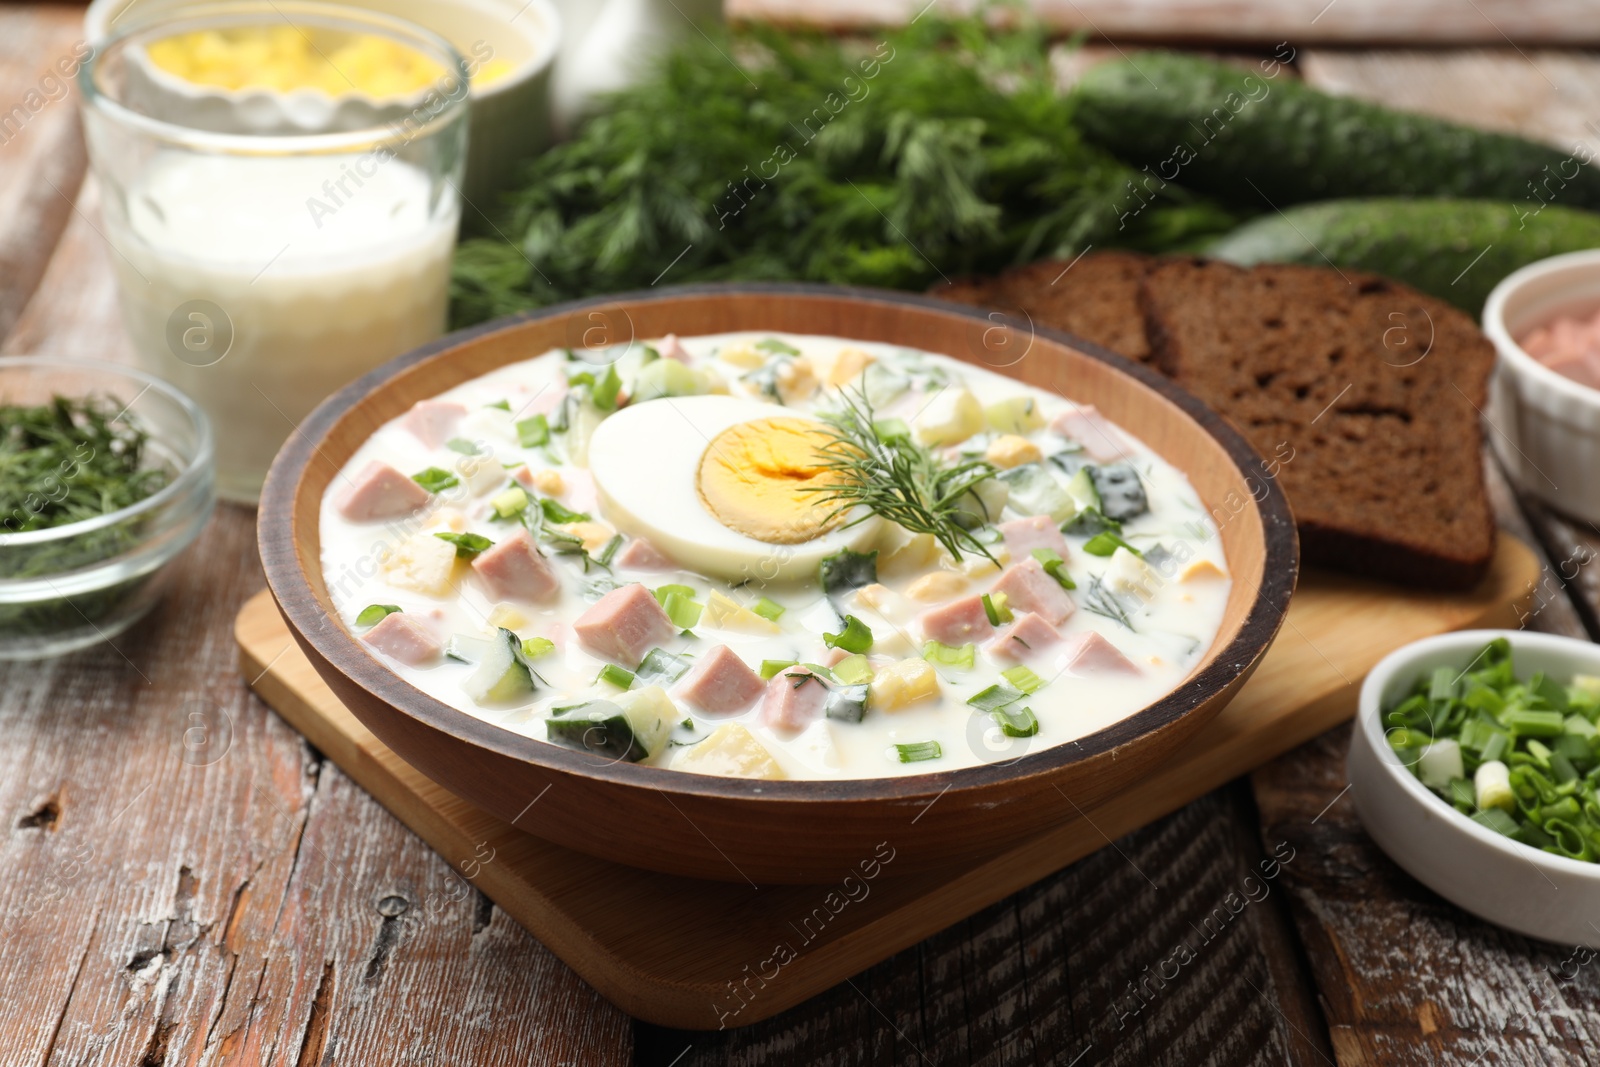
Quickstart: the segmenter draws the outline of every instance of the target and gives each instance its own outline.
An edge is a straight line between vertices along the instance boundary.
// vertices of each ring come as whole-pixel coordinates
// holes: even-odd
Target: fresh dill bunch
[[[973,490],[981,482],[996,475],[996,468],[984,460],[970,459],[948,464],[913,439],[904,424],[879,422],[863,389],[843,390],[839,408],[821,414],[829,440],[819,448],[821,469],[834,473],[829,485],[805,487],[802,491],[819,493],[819,503],[835,505],[823,525],[838,515],[862,506],[869,512],[846,525],[854,525],[876,514],[912,533],[932,535],[959,563],[966,551],[999,562],[972,530],[992,519]]]
[[[979,16],[950,20],[931,13],[909,26],[855,41],[753,25],[698,34],[662,58],[639,84],[607,97],[573,137],[534,160],[500,205],[491,207],[480,237],[462,242],[455,259],[453,317],[457,325],[588,295],[697,281],[804,280],[921,290],[944,277],[990,272],[1045,256],[1073,257],[1091,246],[1169,247],[1228,229],[1238,220],[1211,202],[1168,183],[1130,214],[1131,191],[1144,176],[1082,138],[1049,62],[1049,41],[1038,26],[991,27]]]

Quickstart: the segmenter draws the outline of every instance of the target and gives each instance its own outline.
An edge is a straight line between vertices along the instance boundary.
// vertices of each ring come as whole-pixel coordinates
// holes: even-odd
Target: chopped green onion
[[[605,567],[609,567],[623,542],[623,536],[619,534],[613,536],[602,548],[599,554],[594,557],[595,562]]]
[[[935,640],[929,640],[923,646],[922,657],[930,662],[953,668],[970,669],[975,665],[975,644],[969,643],[959,646],[947,646]]]
[[[866,657],[859,654],[853,654],[842,659],[832,667],[832,672],[840,682],[849,685],[857,685],[870,682],[874,674]]]
[[[607,367],[606,373],[592,386],[591,398],[595,406],[601,410],[608,412],[616,410],[621,387],[621,381],[614,362]]]
[[[754,347],[767,353],[796,357],[801,354],[800,349],[775,337],[769,337],[755,343]]]
[[[675,591],[668,594],[661,606],[673,623],[681,630],[688,630],[697,625],[702,614],[703,606],[691,598],[680,592]]]
[[[546,497],[539,500],[540,509],[546,519],[550,522],[556,524],[566,524],[587,521],[591,518],[589,514],[570,510],[556,500]]]
[[[1011,685],[1024,694],[1032,694],[1044,685],[1043,680],[1032,670],[1028,666],[1020,664],[1001,672],[1001,676]]]
[[[1034,548],[1031,553],[1032,557],[1040,563],[1045,572],[1057,581],[1064,589],[1073,590],[1077,588],[1074,581],[1066,570],[1065,561],[1055,550],[1047,548]]]
[[[515,427],[521,448],[533,448],[543,446],[549,443],[550,435],[550,428],[547,417],[543,414],[537,414],[528,418],[516,422]]]
[[[552,652],[556,647],[553,641],[547,638],[537,636],[523,640],[522,645],[523,655],[529,659],[537,659]]]
[[[766,659],[761,662],[759,673],[763,679],[768,680],[790,667],[796,666],[797,661],[789,660],[776,660]]]
[[[838,552],[823,558],[819,563],[819,583],[825,595],[833,595],[875,583],[877,579],[877,550],[861,553],[848,549],[843,549]]]
[[[527,505],[529,501],[528,495],[522,488],[513,486],[491,497],[490,504],[499,519],[511,519],[517,517]]]
[[[664,606],[668,597],[675,593],[692,599],[696,592],[693,587],[681,584],[665,584],[653,590],[653,594],[658,603]]]
[[[1501,808],[1488,808],[1474,813],[1471,817],[1473,821],[1489,829],[1507,836],[1514,836],[1520,827],[1515,819]]]
[[[830,648],[839,648],[852,653],[865,653],[873,644],[873,634],[870,628],[854,615],[845,615],[844,620],[844,628],[838,633],[824,633],[823,637],[825,645]]]
[[[1507,711],[1502,717],[1502,722],[1522,737],[1553,737],[1561,735],[1565,729],[1565,716],[1559,711],[1537,711],[1514,708]]]
[[[511,410],[509,400],[503,398],[484,406],[487,408],[498,409],[509,413]]]
[[[1007,596],[1003,593],[982,594],[981,601],[986,616],[990,624],[997,627],[1013,620],[1014,616],[1007,603]]]
[[[783,615],[786,609],[782,606],[762,595],[750,608],[755,614],[774,622]]]
[[[1017,738],[1030,737],[1038,733],[1039,727],[1038,721],[1030,708],[1004,706],[993,709],[989,712],[992,719],[999,725],[1006,736]]]
[[[1087,553],[1099,557],[1108,557],[1114,554],[1118,548],[1125,548],[1136,556],[1143,555],[1140,551],[1115,533],[1108,530],[1096,534],[1087,541],[1082,549]]]
[[[992,711],[1022,700],[1025,694],[1008,684],[995,684],[981,691],[968,699],[965,703],[982,711]]]
[[[402,613],[402,609],[396,605],[372,604],[363,609],[356,618],[356,625],[364,627],[370,627],[375,625],[391,614]]]
[[[478,455],[480,451],[475,443],[462,437],[454,437],[445,442],[445,446],[449,449],[463,455],[472,456]]]
[[[438,493],[450,488],[456,487],[459,483],[457,476],[449,471],[435,467],[430,467],[413,475],[411,479],[431,493]]]
[[[455,546],[457,558],[472,559],[485,550],[493,546],[494,542],[482,535],[471,533],[436,532],[434,536]]]
[[[939,759],[942,755],[942,748],[937,741],[930,740],[921,742],[893,745],[900,763],[909,763]]]
[[[600,670],[597,680],[608,683],[623,689],[630,688],[636,676],[631,672],[617,665],[607,664]]]
[[[898,418],[887,418],[873,421],[872,428],[878,439],[887,443],[900,439],[911,439],[912,433],[909,425],[905,420]]]

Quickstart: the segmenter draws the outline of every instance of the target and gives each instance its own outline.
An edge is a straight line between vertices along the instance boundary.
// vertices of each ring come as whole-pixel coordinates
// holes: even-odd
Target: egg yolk
[[[816,422],[793,418],[759,419],[735,425],[716,436],[703,454],[696,482],[703,505],[725,526],[741,534],[770,544],[800,544],[837,527],[845,518],[820,490],[838,483],[838,474],[825,466],[829,459],[820,450],[834,438]]]
[[[231,90],[262,88],[284,92],[301,88],[316,88],[336,97],[353,91],[374,97],[412,94],[440,83],[444,73],[437,63],[404,44],[374,35],[348,34],[316,43],[311,31],[288,25],[275,27],[198,31],[168,37],[151,43],[146,49],[152,64],[168,73],[196,84]],[[478,88],[506,76],[512,68],[509,62],[496,58],[483,65],[472,78]]]

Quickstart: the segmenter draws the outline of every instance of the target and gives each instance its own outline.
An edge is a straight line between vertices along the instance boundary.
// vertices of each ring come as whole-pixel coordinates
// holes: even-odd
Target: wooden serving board
[[[1360,682],[1377,660],[1408,641],[1456,629],[1517,625],[1542,576],[1536,557],[1524,543],[1503,534],[1493,570],[1478,591],[1459,595],[1423,594],[1316,572],[1304,574],[1280,636],[1242,693],[1163,770],[1141,784],[1022,845],[964,870],[894,877],[891,841],[875,877],[811,886],[762,887],[697,881],[629,868],[549,844],[461,801],[395,756],[336,700],[292,641],[267,591],[256,595],[242,609],[234,626],[244,678],[267,703],[606,997],[635,1017],[688,1029],[714,1029],[754,1023],[820,992],[1329,729],[1353,714]]]

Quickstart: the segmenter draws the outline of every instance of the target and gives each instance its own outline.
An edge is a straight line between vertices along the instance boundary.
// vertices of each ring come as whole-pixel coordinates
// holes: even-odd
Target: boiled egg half
[[[623,408],[602,421],[589,441],[588,462],[608,520],[625,533],[645,538],[684,568],[731,581],[797,581],[815,578],[821,559],[842,549],[868,550],[880,534],[881,520],[863,509],[838,514],[822,490],[838,476],[823,467],[817,450],[830,439],[817,418],[767,403],[721,395],[656,399]]]

